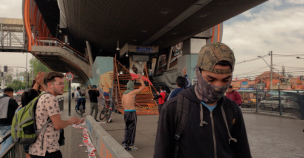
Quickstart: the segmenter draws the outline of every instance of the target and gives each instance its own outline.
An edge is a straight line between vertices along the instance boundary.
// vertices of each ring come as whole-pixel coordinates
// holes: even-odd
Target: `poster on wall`
[[[159,65],[158,63],[156,74],[161,74],[166,71],[167,65],[167,58],[166,54],[163,54],[159,56],[159,63],[158,61]]]
[[[179,43],[174,46],[173,47],[172,52],[170,52],[171,54],[170,64],[169,68],[171,68],[176,65],[177,65],[177,59],[182,56],[182,54],[183,42],[181,42]]]

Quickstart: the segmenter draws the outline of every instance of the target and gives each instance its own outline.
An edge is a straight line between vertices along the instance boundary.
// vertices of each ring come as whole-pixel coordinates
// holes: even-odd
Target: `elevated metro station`
[[[266,1],[266,0],[193,0],[167,1],[156,0],[152,1],[118,0],[102,0],[80,1],[54,0],[50,1],[32,0],[22,0],[23,13],[23,25],[19,22],[22,36],[18,50],[8,43],[10,30],[4,29],[8,24],[8,19],[0,20],[1,26],[1,51],[11,52],[22,51],[31,53],[54,71],[64,72],[71,72],[77,76],[75,82],[90,85],[104,86],[103,90],[108,93],[111,88],[118,110],[121,103],[121,96],[125,89],[126,81],[131,79],[132,66],[137,67],[139,73],[143,74],[152,81],[153,85],[149,85],[136,100],[136,105],[143,114],[157,114],[157,103],[151,100],[155,92],[159,90],[159,86],[165,86],[169,89],[178,88],[174,80],[182,74],[182,69],[186,67],[192,83],[195,83],[193,68],[195,67],[198,54],[202,46],[208,43],[221,42],[223,34],[223,22]],[[10,26],[18,25],[11,22]]]

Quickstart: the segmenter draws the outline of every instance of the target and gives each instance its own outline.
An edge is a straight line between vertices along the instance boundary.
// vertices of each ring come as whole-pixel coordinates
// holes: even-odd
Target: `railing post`
[[[258,89],[256,87],[256,112],[258,112]]]
[[[281,96],[280,89],[278,89],[279,99],[279,112],[281,116],[282,114],[281,101]]]

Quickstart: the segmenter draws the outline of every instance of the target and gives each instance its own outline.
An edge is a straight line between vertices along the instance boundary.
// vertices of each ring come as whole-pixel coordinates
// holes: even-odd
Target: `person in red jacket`
[[[167,96],[166,92],[165,87],[161,87],[160,90],[162,92],[159,92],[161,93],[157,92],[158,96],[154,97],[155,98],[151,100],[153,100],[158,99],[159,103],[158,107],[159,111],[159,113],[160,113],[162,105],[166,102],[166,94]]]
[[[242,102],[242,100],[241,96],[237,91],[233,90],[232,86],[231,85],[228,89],[228,92],[226,93],[226,97],[235,102],[240,106]]]

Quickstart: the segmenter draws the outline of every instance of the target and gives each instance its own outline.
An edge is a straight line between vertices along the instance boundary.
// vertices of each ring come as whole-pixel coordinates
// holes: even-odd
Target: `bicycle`
[[[100,120],[103,120],[105,117],[107,121],[110,117],[110,110],[111,110],[109,106],[109,100],[106,100],[105,102],[105,106],[104,106],[102,111],[100,113],[100,117],[99,115]]]
[[[83,100],[80,101],[79,110],[77,109],[77,105],[76,103],[75,109],[77,114],[78,114],[82,117],[84,112],[83,108],[84,104]]]

